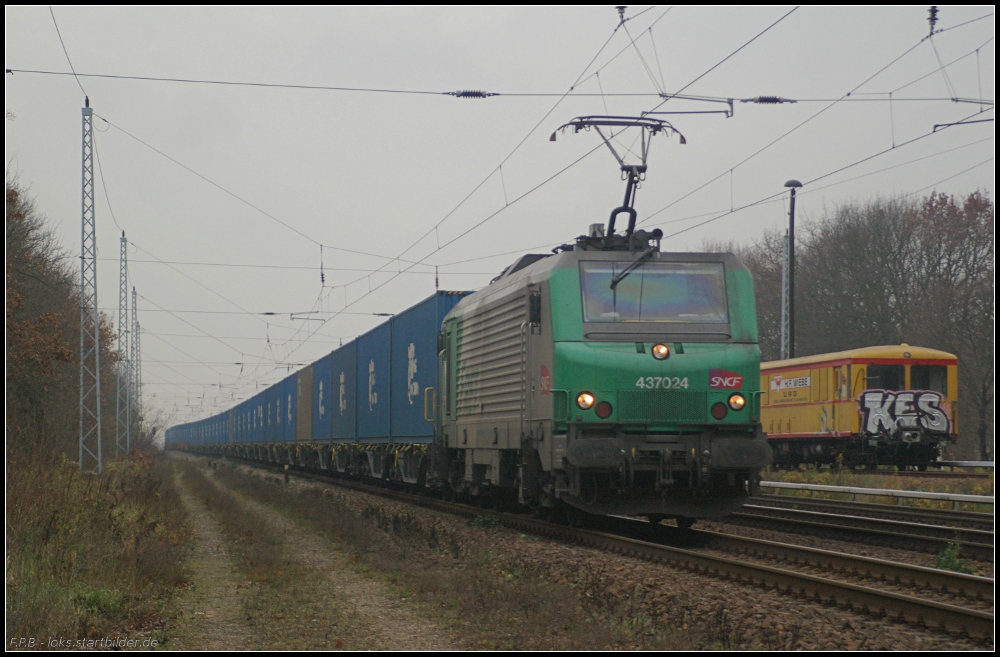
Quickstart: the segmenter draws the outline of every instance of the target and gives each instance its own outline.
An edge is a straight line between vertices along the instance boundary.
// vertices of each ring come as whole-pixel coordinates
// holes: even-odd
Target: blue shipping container
[[[386,442],[390,435],[390,348],[389,350],[392,321],[390,320],[356,339],[357,437],[360,442]]]
[[[464,292],[438,292],[433,296],[397,315],[392,320],[392,404],[391,433],[393,442],[430,442],[433,437],[433,412],[433,389],[437,388],[438,369],[437,338],[444,317],[460,299],[468,294]]]
[[[331,390],[330,401],[331,435],[334,442],[354,442],[357,438],[357,405],[358,401],[357,378],[357,342],[353,341],[331,353]]]
[[[280,411],[278,419],[279,427],[282,431],[282,435],[281,440],[285,442],[294,442],[296,438],[296,424],[297,378],[297,374],[291,374],[281,383],[282,397],[279,405]]]
[[[329,442],[331,438],[332,386],[331,360],[332,356],[328,354],[313,364],[312,399],[312,440],[321,443]]]

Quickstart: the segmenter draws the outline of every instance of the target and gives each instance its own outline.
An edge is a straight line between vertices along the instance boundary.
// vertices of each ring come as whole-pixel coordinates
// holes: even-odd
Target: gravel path
[[[221,528],[202,503],[197,501],[183,483],[183,479],[175,469],[176,486],[190,522],[194,537],[194,548],[187,564],[191,572],[191,585],[182,591],[177,602],[179,612],[173,624],[166,647],[172,650],[214,650],[219,651],[260,649],[263,645],[261,639],[245,620],[241,599],[240,576],[226,549]]]
[[[385,584],[359,573],[353,569],[347,554],[326,538],[305,530],[279,512],[229,489],[225,488],[251,510],[258,512],[281,537],[289,553],[326,580],[325,593],[335,599],[336,604],[354,627],[352,648],[363,650],[452,650],[458,647],[456,640],[447,631],[417,614],[404,598],[390,590]],[[213,483],[222,488],[223,484],[212,478]]]

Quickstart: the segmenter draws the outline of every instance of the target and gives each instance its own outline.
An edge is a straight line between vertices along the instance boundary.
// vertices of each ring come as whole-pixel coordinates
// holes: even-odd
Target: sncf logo
[[[724,370],[711,369],[709,375],[709,389],[742,389],[744,377],[736,373]]]

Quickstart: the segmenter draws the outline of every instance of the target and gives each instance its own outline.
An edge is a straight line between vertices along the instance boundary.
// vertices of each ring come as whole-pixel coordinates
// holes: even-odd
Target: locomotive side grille
[[[700,392],[664,390],[642,391],[633,391],[617,391],[618,407],[618,419],[625,421],[649,420],[660,421],[671,420],[700,422],[707,420],[707,402],[706,393]]]
[[[526,300],[524,295],[516,295],[478,313],[465,317],[457,329],[456,413],[459,417],[483,413],[520,413],[523,405],[522,385],[523,363],[521,328],[526,318]]]

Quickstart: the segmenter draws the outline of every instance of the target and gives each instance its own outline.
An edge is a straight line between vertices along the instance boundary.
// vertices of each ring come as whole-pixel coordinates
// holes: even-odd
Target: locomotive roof
[[[761,362],[761,371],[800,365],[810,365],[832,361],[888,359],[933,360],[957,360],[956,356],[950,353],[934,349],[905,344],[866,347],[838,352],[828,353],[783,360]]]
[[[572,249],[553,254],[525,254],[505,269],[487,286],[465,297],[455,305],[451,312],[458,312],[480,301],[486,296],[497,293],[527,277],[544,277],[549,270],[561,268],[577,268],[581,260],[618,261],[631,262],[640,252],[617,250],[602,251],[598,250]],[[658,251],[653,254],[653,259],[668,262],[723,262],[728,270],[747,270],[741,259],[731,253],[721,252],[680,252]]]

